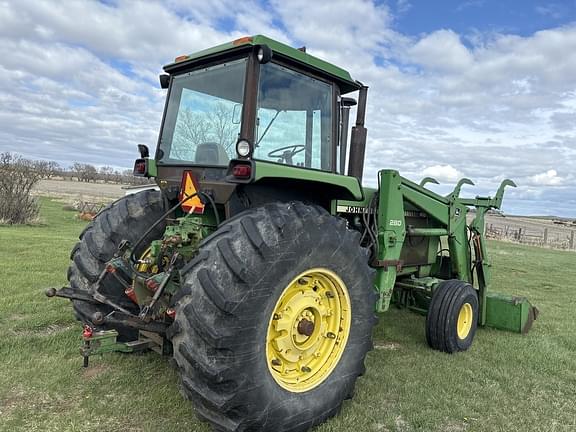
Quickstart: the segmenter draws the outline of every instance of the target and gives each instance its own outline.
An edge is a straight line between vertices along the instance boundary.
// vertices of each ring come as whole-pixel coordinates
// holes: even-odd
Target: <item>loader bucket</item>
[[[534,321],[537,317],[539,312],[525,297],[520,297],[494,293],[488,293],[486,299],[486,320],[485,325],[493,328],[525,334],[530,330]]]

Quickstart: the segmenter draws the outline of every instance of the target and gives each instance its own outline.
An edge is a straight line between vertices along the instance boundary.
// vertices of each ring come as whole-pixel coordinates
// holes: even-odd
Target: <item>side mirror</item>
[[[139,144],[137,145],[141,158],[148,158],[149,156],[149,150],[147,146],[143,144]]]
[[[159,77],[160,85],[162,89],[166,89],[169,87],[170,79],[170,75],[166,74],[160,74]]]

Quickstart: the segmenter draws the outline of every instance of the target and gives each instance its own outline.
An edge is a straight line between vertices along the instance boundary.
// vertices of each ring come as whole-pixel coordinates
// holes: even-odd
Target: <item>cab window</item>
[[[325,170],[332,170],[332,148],[334,139],[332,129],[332,85],[273,63],[268,63],[261,66],[258,94],[258,104],[256,124],[256,142],[252,158],[290,165]]]

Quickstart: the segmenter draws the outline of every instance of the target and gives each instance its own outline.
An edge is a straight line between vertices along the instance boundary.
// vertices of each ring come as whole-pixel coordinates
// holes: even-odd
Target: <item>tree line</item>
[[[71,181],[129,184],[134,185],[150,183],[150,180],[142,177],[135,177],[132,170],[116,170],[108,166],[97,168],[91,164],[75,163],[70,167],[64,168],[59,163],[52,161],[31,160],[16,154],[5,152],[0,154],[0,224],[19,224],[28,223],[37,218],[39,208],[37,200],[32,196],[31,191],[38,182],[44,179],[54,179],[58,178]]]

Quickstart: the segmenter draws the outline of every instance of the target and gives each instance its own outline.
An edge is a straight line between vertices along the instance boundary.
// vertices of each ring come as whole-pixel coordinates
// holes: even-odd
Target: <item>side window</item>
[[[262,65],[260,76],[257,118],[257,137],[253,158],[302,167],[328,170],[332,170],[332,147],[333,143],[332,130],[332,86],[324,82],[285,68],[273,63]]]

